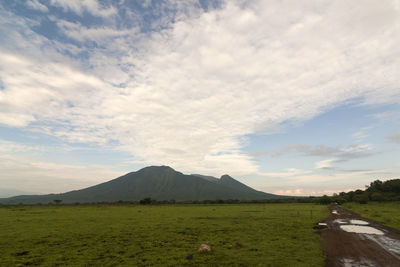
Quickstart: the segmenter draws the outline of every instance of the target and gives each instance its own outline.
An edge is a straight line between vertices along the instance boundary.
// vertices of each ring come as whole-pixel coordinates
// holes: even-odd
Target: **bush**
[[[145,198],[141,200],[140,201],[139,203],[143,205],[151,204],[152,203],[152,199],[150,197],[146,197],[148,198]]]
[[[367,204],[369,199],[368,198],[366,195],[356,195],[353,199],[353,201],[358,202],[360,204]]]
[[[378,192],[373,192],[370,196],[371,201],[376,201],[380,202],[385,200],[384,195],[382,193]]]
[[[326,205],[331,203],[332,202],[331,198],[326,195],[325,195],[321,197],[320,197],[318,202],[321,204],[325,204]]]
[[[340,196],[337,196],[333,198],[333,202],[335,202],[339,204],[340,205],[346,202],[347,202],[345,198]]]

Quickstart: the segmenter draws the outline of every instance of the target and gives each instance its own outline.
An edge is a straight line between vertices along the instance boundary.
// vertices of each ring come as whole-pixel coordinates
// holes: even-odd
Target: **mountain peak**
[[[151,166],[145,167],[139,170],[138,172],[145,171],[158,171],[162,172],[167,171],[172,171],[176,172],[175,171],[174,169],[170,167],[165,165],[160,165],[162,166]]]
[[[174,199],[178,201],[195,200],[234,199],[247,199],[251,200],[258,199],[276,198],[277,196],[257,191],[241,183],[228,175],[224,175],[219,179],[211,176],[195,175],[186,175],[168,166],[149,166],[138,171],[129,173],[125,175],[103,183],[79,190],[72,191],[60,194],[55,194],[34,196],[19,196],[1,200],[0,203],[14,204],[15,203],[47,203],[52,202],[56,199],[60,199],[65,203],[73,203],[77,202],[86,203],[104,202],[129,201],[137,201],[147,197],[157,200],[167,200]]]
[[[223,174],[225,175],[222,175],[220,179],[223,180],[230,179],[234,180],[234,178],[233,178],[227,174]]]

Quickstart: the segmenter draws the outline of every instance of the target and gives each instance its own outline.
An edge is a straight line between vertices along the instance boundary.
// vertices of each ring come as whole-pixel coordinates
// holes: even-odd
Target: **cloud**
[[[294,144],[296,145],[291,145],[278,150],[272,156],[278,157],[286,154],[293,153],[297,153],[305,156],[314,157],[335,157],[335,162],[341,162],[348,161],[352,159],[367,157],[374,155],[373,148],[372,144],[355,144],[344,146],[331,147],[323,145],[318,145],[314,146],[306,144]]]
[[[387,138],[390,142],[400,144],[400,134],[394,134],[387,137]]]
[[[299,153],[303,154],[307,156],[331,156],[336,154],[337,153],[341,152],[341,149],[336,147],[330,147],[323,145],[319,145],[313,146],[306,144],[295,144],[280,149],[276,151],[272,154],[273,156],[278,157],[286,154],[296,152],[294,153]]]
[[[26,6],[30,7],[29,8],[43,12],[48,12],[48,10],[47,6],[41,3],[37,0],[29,0],[26,2]]]
[[[400,120],[400,111],[396,110],[392,110],[394,111],[387,111],[375,114],[372,117],[381,121],[390,121],[396,123],[398,123]]]
[[[351,189],[341,190],[342,191],[332,190],[322,190],[324,189],[318,190],[306,188],[295,188],[293,189],[280,189],[273,191],[273,193],[278,195],[293,196],[316,196],[329,195],[333,195],[334,193],[351,191]]]
[[[7,126],[16,127],[23,127],[29,124],[29,122],[34,121],[34,117],[28,114],[15,113],[11,112],[8,112],[4,113],[0,113],[0,124],[9,125]],[[1,95],[0,97],[0,104],[1,102]]]
[[[66,164],[37,159],[37,154],[49,152],[47,147],[26,144],[22,144],[8,141],[0,140],[0,168],[2,172],[1,179],[1,183],[9,188],[17,188],[21,190],[32,192],[51,193],[56,193],[79,189],[115,178],[123,174],[122,172],[113,170],[111,166],[91,164]]]
[[[370,144],[359,144],[355,145],[350,145],[340,151],[337,155],[341,161],[348,161],[352,159],[367,157],[371,156],[377,153],[373,151],[373,146]]]
[[[312,173],[310,172],[312,171],[298,169],[294,168],[289,168],[282,172],[262,172],[258,173],[258,175],[266,177],[277,178],[292,178],[296,176],[308,174]]]
[[[304,194],[302,189],[298,188],[294,189],[292,189],[280,190],[274,191],[273,193],[278,195],[293,196],[303,196]]]
[[[5,154],[12,153],[16,153],[34,151],[39,151],[44,149],[38,146],[25,145],[20,143],[17,143],[0,139],[0,152]]]
[[[36,116],[43,122],[47,119],[55,121],[72,119],[80,114],[71,114],[72,110],[68,109],[69,103],[73,103],[78,107],[83,101],[86,105],[94,99],[95,88],[105,85],[101,80],[93,76],[84,73],[64,64],[52,62],[41,62],[40,59],[34,59],[4,52],[0,50],[0,62],[1,78],[5,87],[5,90],[0,91],[0,101],[2,108],[0,111],[0,122],[7,125],[21,127],[27,126],[31,122],[37,121]]]
[[[319,161],[315,163],[315,169],[332,170],[339,170],[333,164],[341,163],[360,158],[370,157],[378,153],[373,150],[373,146],[370,144],[356,144],[345,146],[341,146],[331,147],[323,145],[318,145],[314,146],[305,144],[295,144],[282,148],[271,155],[278,157],[292,153],[296,153],[303,156],[312,157],[334,157],[332,158],[326,159]]]
[[[337,159],[329,159],[325,160],[319,161],[315,164],[315,168],[320,169],[333,169],[332,164],[332,163],[337,162]]]
[[[60,40],[50,40],[32,30],[29,22],[2,10],[2,21],[8,21],[8,26],[0,27],[2,36],[9,36],[0,49],[0,78],[4,88],[0,91],[1,121],[6,125],[44,132],[70,142],[94,142],[104,146],[112,140],[118,140],[118,149],[130,152],[137,163],[170,165],[179,170],[219,175],[228,169],[233,176],[258,172],[258,166],[251,156],[241,151],[247,141],[242,137],[253,133],[267,133],[287,121],[307,120],[353,98],[361,98],[364,104],[399,103],[398,86],[400,49],[399,12],[390,1],[357,3],[345,1],[323,1],[316,3],[263,2],[239,3],[229,1],[216,10],[179,13],[172,17],[165,17],[167,27],[146,34],[138,33],[132,28],[117,27],[116,8],[102,5],[94,1],[61,1],[51,0],[51,4],[82,16],[85,12],[108,19],[103,25],[94,27],[56,18],[59,29],[76,43],[63,44]],[[369,148],[359,145],[339,148],[321,147],[292,148],[305,154],[328,155],[344,159],[368,154]],[[100,42],[102,46],[90,45],[92,41]]]
[[[119,37],[123,37],[129,35],[133,35],[138,31],[134,28],[129,30],[118,30],[112,27],[105,27],[107,26],[96,28],[89,28],[84,26],[79,23],[70,22],[65,20],[56,20],[56,24],[62,31],[67,36],[80,42],[89,41],[94,41],[100,45],[104,45],[104,41],[105,42],[112,40]]]
[[[328,195],[332,195],[333,193],[344,192],[357,189],[364,189],[364,186],[369,184],[373,180],[378,178],[382,180],[393,179],[397,178],[397,174],[392,172],[394,170],[388,169],[377,169],[375,170],[354,170],[351,172],[338,170],[327,175],[324,175],[311,172],[291,177],[281,178],[277,178],[276,181],[270,178],[264,182],[262,186],[256,186],[257,189],[267,192],[272,192],[276,194],[289,195],[314,196],[327,194]]]
[[[367,127],[363,127],[359,130],[353,133],[352,136],[358,141],[360,141],[364,139],[369,136],[369,130],[370,130],[374,127],[372,126],[365,126]]]
[[[62,164],[58,163],[37,160],[26,156],[10,156],[0,155],[0,166],[2,173],[1,182],[8,187],[26,191],[31,191],[45,193],[56,193],[79,189],[110,180],[124,174],[120,171],[114,171],[108,166],[91,164],[91,165]]]
[[[87,12],[94,16],[103,17],[107,17],[118,14],[117,13],[117,9],[112,6],[106,7],[99,3],[98,1],[94,0],[71,0],[67,1],[59,0],[51,0],[50,3],[55,6],[60,7],[65,11],[70,11],[75,13],[81,16],[83,16],[84,12]]]

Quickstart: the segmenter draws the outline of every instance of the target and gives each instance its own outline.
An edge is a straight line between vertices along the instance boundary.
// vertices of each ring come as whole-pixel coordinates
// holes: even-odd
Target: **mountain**
[[[176,171],[168,166],[149,166],[138,171],[129,173],[118,178],[94,186],[79,190],[72,191],[60,194],[38,195],[26,195],[13,197],[4,199],[0,199],[0,203],[7,204],[15,204],[22,203],[26,204],[47,203],[52,202],[57,199],[62,201],[62,203],[74,203],[78,202],[83,203],[103,202],[130,201],[137,201],[149,197],[156,200],[174,200],[178,201],[193,200],[215,200],[219,199],[224,200],[228,199],[251,200],[279,198],[282,196],[270,194],[255,190],[239,182],[228,175],[224,175],[219,179],[210,176],[196,175],[186,175]]]
[[[15,189],[9,188],[0,188],[0,199],[18,195],[36,194],[39,194],[36,192],[31,192],[23,191]]]
[[[207,176],[198,174],[192,174],[192,176],[200,177],[201,178],[211,182],[218,183],[219,181],[219,179],[215,177],[211,176]]]
[[[250,193],[254,193],[254,191],[259,192],[250,187],[249,187],[242,183],[236,180],[230,176],[226,174],[224,175],[219,179],[215,177],[211,176],[206,176],[198,174],[192,174],[192,176],[196,176],[204,179],[208,181],[238,190],[245,191]],[[263,193],[265,192],[260,192]]]

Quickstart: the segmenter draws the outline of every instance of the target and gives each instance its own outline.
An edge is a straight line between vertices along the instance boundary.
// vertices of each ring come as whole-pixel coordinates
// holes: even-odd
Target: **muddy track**
[[[326,266],[331,267],[347,266],[351,267],[360,266],[365,266],[400,267],[400,232],[391,228],[383,226],[373,221],[361,217],[357,214],[334,205],[329,207],[331,211],[331,215],[325,220],[319,226],[323,240],[323,246],[327,257],[326,262]]]

